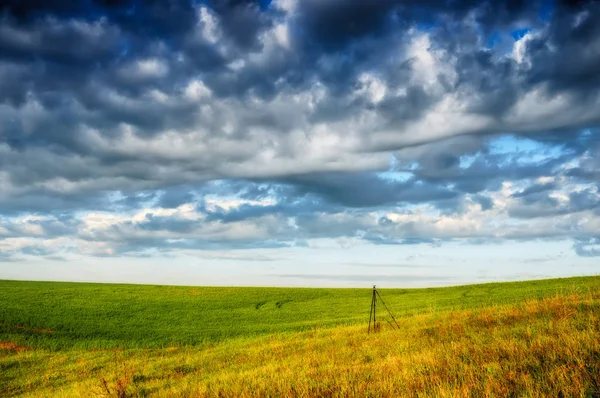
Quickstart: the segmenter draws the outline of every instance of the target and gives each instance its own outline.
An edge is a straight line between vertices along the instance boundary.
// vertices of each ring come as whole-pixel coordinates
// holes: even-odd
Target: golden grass
[[[12,393],[30,397],[71,396],[244,397],[339,397],[354,396],[367,397],[428,396],[451,397],[541,397],[600,397],[600,296],[588,293],[561,295],[546,299],[526,301],[517,305],[492,307],[473,311],[435,312],[398,320],[402,330],[393,330],[384,324],[378,334],[366,334],[366,326],[342,327],[248,339],[235,339],[203,349],[186,348],[107,350],[77,350],[53,352],[42,350],[0,350],[0,364],[15,360],[25,372],[20,384],[15,383]]]

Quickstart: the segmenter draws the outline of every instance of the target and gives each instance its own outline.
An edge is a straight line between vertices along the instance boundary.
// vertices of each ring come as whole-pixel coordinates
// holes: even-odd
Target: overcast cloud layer
[[[575,256],[600,257],[600,1],[361,1],[357,0],[191,1],[7,1],[0,9],[0,261],[8,267],[32,258],[54,261],[77,258],[170,256],[192,251],[230,252],[235,249],[313,248],[324,239],[343,247],[356,244],[441,246],[452,243],[489,245],[506,242],[568,241]]]

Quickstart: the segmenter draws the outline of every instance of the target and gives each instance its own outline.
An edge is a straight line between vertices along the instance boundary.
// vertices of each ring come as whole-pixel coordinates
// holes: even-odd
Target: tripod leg
[[[373,301],[372,299],[370,310],[370,314],[368,328],[368,333],[370,333],[371,327],[371,322],[373,315]]]

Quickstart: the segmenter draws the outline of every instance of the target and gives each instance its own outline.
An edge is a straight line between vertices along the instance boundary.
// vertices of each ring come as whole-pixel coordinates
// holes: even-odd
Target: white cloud
[[[120,75],[125,79],[134,81],[139,80],[160,79],[167,75],[169,71],[168,65],[162,60],[155,58],[151,58],[147,59],[143,59],[135,61],[121,68]]]

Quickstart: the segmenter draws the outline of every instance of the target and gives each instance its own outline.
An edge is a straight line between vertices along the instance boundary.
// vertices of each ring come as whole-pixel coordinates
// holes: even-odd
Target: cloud
[[[584,240],[598,234],[600,147],[600,81],[597,69],[600,59],[599,2],[486,2],[312,1],[210,1],[201,3],[179,0],[164,2],[4,2],[0,14],[0,240],[10,255],[48,257],[64,251],[109,256],[190,250],[297,246],[313,239],[357,239],[378,244],[441,244],[449,240],[572,239],[578,255],[595,254],[595,242]],[[56,250],[47,244],[61,238]]]
[[[528,218],[549,216],[579,212],[596,209],[600,207],[600,194],[596,188],[585,188],[587,189],[576,190],[567,194],[540,192],[530,193],[524,196],[509,209],[509,214],[514,217],[524,218]],[[533,187],[534,191],[540,187]]]
[[[343,281],[350,282],[363,282],[366,280],[386,282],[402,282],[406,283],[411,282],[435,282],[442,283],[456,280],[456,278],[450,276],[426,275],[387,275],[376,275],[370,274],[366,275],[356,274],[352,275],[330,274],[277,274],[276,277],[283,278],[297,279]]]
[[[580,256],[585,257],[596,257],[600,256],[600,239],[597,235],[593,237],[583,238],[579,238],[575,239],[574,245],[574,249],[576,253]]]

